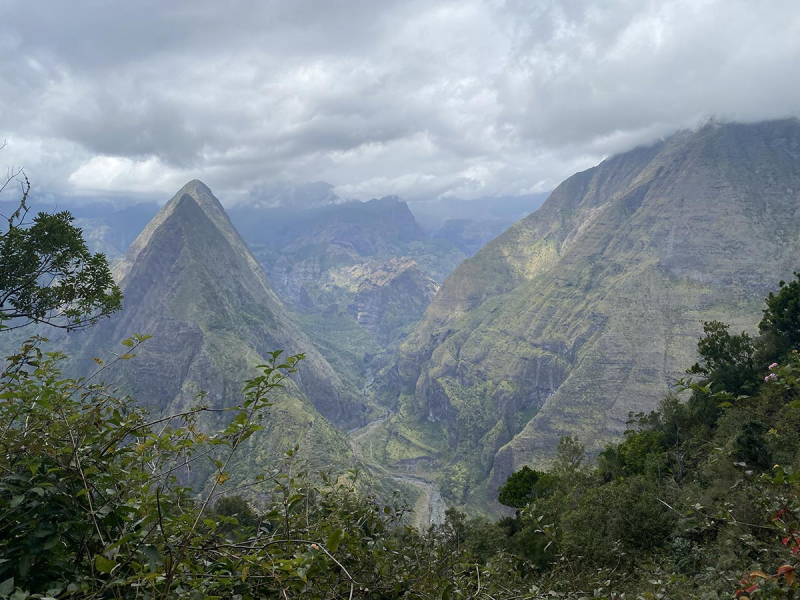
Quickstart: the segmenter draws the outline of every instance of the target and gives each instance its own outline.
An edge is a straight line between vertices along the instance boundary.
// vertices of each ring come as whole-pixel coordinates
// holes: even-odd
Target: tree
[[[221,524],[221,529],[225,531],[234,531],[237,525],[246,528],[252,528],[258,525],[258,518],[247,500],[239,495],[232,495],[219,498],[215,504],[213,511],[216,516],[229,518],[236,523],[225,523]]]
[[[562,436],[556,449],[556,458],[553,465],[553,472],[558,475],[568,475],[575,472],[580,468],[585,456],[585,448],[578,440],[570,436]]]
[[[67,211],[50,214],[41,211],[31,222],[25,222],[29,210],[28,201],[31,185],[23,171],[19,170],[9,174],[0,192],[15,182],[20,184],[22,196],[18,208],[8,216],[3,215],[8,224],[0,232],[0,329],[17,329],[37,322],[69,330],[85,328],[121,308],[122,295],[112,276],[105,256],[99,253],[93,254],[89,251],[83,238],[81,229],[73,225],[74,217]]]
[[[517,509],[523,508],[539,497],[545,496],[552,488],[556,478],[551,474],[534,470],[527,466],[523,466],[520,470],[513,473],[499,489],[498,500],[501,504]]]
[[[779,339],[777,351],[783,353],[796,346],[800,343],[800,273],[795,272],[796,281],[788,282],[780,281],[778,294],[770,292],[766,300],[767,307],[763,312],[763,319],[758,325],[762,335],[773,336]]]
[[[758,382],[759,371],[756,367],[756,347],[752,338],[745,331],[738,335],[731,335],[727,324],[717,321],[703,322],[704,336],[698,343],[698,352],[702,359],[702,363],[696,363],[687,372],[691,374],[699,374],[705,376],[713,391],[725,390],[733,394],[751,393]]]

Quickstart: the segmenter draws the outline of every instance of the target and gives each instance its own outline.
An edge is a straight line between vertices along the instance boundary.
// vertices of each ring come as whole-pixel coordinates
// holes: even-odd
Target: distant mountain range
[[[415,230],[411,236],[418,240],[439,239],[469,256],[512,224],[538,208],[548,194],[486,198],[474,200],[444,199],[410,203],[407,210],[400,214],[376,208],[380,202],[403,201],[391,196],[364,202],[340,199],[333,191],[334,186],[323,181],[294,186],[278,185],[257,187],[251,191],[248,199],[237,204],[229,210],[231,218],[243,237],[250,243],[265,245],[276,251],[284,247],[299,230],[306,236],[309,227],[331,224],[340,228],[348,224],[355,230],[377,225],[379,229],[371,238],[377,249],[401,240],[410,241],[408,226]],[[104,252],[112,261],[123,256],[132,242],[161,208],[160,204],[149,202],[81,198],[77,201],[64,197],[32,201],[32,211],[70,210],[93,251]],[[0,205],[0,214],[16,208],[14,201],[2,201]],[[386,228],[386,220],[397,216],[399,221]],[[381,239],[381,233],[389,237]]]
[[[277,293],[295,315],[299,326],[311,336],[329,360],[337,364],[337,371],[361,389],[376,371],[386,364],[391,353],[419,319],[444,278],[465,259],[514,222],[508,215],[525,214],[524,206],[531,207],[532,198],[498,199],[497,210],[490,210],[490,202],[449,200],[418,204],[422,213],[446,219],[436,232],[425,232],[406,203],[396,197],[346,202],[336,196],[330,183],[319,182],[302,186],[274,186],[252,191],[251,199],[228,209],[231,221],[266,272]],[[162,207],[154,203],[140,203],[122,208],[110,202],[83,203],[72,210],[92,250],[105,253],[112,262],[120,261],[132,242]],[[467,215],[473,218],[446,218]]]
[[[496,221],[511,224],[525,217],[539,208],[547,198],[550,192],[507,196],[486,197],[469,200],[449,197],[426,201],[415,201],[408,204],[420,226],[427,231],[433,232],[444,226],[447,221],[455,219],[465,219],[477,222]]]

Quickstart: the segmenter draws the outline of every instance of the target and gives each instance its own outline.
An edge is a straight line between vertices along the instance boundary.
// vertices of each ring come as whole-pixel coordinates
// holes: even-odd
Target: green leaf
[[[31,567],[32,562],[32,558],[31,554],[24,554],[21,558],[18,565],[18,572],[23,578],[27,577]]]
[[[105,557],[101,555],[96,555],[95,560],[95,566],[98,571],[102,573],[110,573],[117,566],[116,562]]]
[[[45,550],[49,550],[55,547],[58,543],[60,539],[59,535],[54,535],[47,539],[43,544],[42,548]]]
[[[14,589],[14,579],[15,578],[11,577],[0,583],[0,596],[7,596],[11,594]]]
[[[151,545],[147,545],[142,547],[141,552],[146,556],[148,561],[151,568],[155,568],[157,566],[161,563],[161,557],[156,547]]]
[[[443,600],[447,600],[452,597],[453,587],[452,583],[449,583],[444,587],[442,591],[441,598]]]
[[[327,547],[330,552],[335,552],[338,548],[340,544],[343,537],[344,533],[342,529],[338,529],[333,532],[330,535],[327,542]]]
[[[296,506],[303,504],[305,497],[301,494],[295,494],[288,499],[288,503],[287,507],[290,513]]]

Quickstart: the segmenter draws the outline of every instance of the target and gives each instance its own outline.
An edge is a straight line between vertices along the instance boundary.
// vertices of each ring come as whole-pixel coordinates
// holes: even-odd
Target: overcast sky
[[[364,198],[394,194],[413,200],[448,195],[466,198],[544,191],[606,156],[713,117],[748,121],[800,114],[800,2],[796,0],[697,0],[648,2],[644,0],[522,0],[208,1],[62,0],[29,2],[0,0],[0,141],[7,140],[0,164],[23,164],[37,188],[59,194],[144,194],[165,199],[191,178],[202,178],[220,197],[237,198],[282,182],[328,181],[340,196]]]

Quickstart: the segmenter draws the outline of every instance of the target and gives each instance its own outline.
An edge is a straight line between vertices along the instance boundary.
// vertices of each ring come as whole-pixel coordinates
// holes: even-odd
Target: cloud
[[[255,198],[261,190],[312,181],[331,181],[338,196],[364,198],[396,194],[416,201],[441,196],[471,197],[521,194],[551,188],[567,176],[606,157],[712,117],[752,121],[800,114],[800,15],[795,0],[671,0],[644,2],[637,0],[525,0],[259,1],[215,2],[211,0],[104,2],[93,0],[28,2],[1,0],[4,16],[0,28],[0,103],[0,137],[12,142],[0,155],[6,163],[24,164],[36,184],[54,193],[147,194],[165,198],[186,180],[199,176],[223,197]]]
[[[123,190],[129,193],[146,193],[154,189],[172,189],[180,186],[187,174],[180,175],[173,169],[165,168],[164,164],[156,157],[152,157],[139,161],[124,157],[108,156],[95,156],[82,164],[69,176],[68,181],[75,189],[86,189],[94,191],[113,192],[119,190]]]

